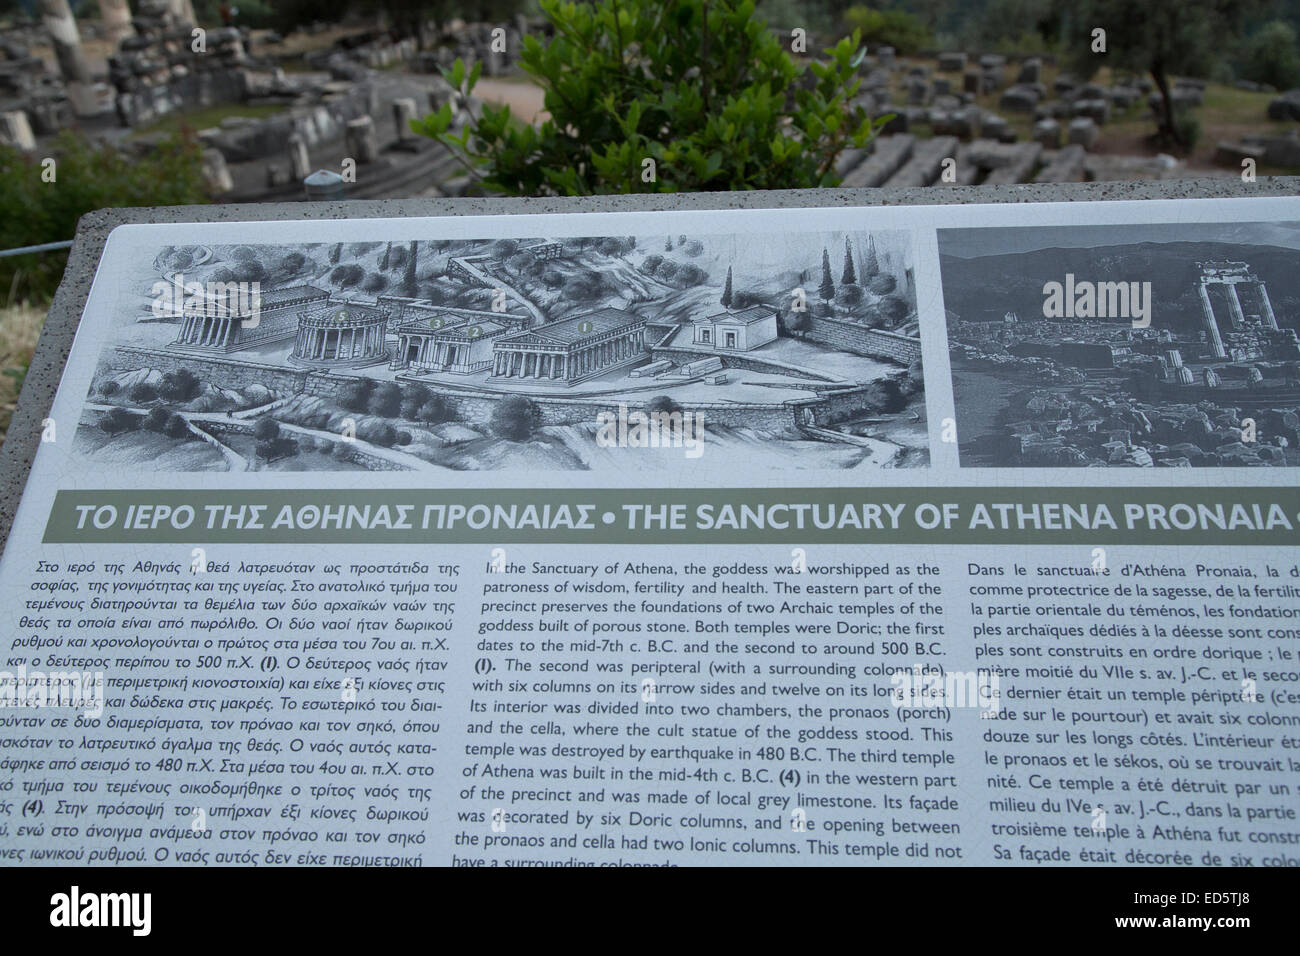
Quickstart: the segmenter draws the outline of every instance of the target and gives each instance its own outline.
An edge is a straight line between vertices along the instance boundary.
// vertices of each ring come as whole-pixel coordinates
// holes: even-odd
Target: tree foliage
[[[379,417],[396,418],[401,414],[403,397],[400,387],[394,383],[388,382],[377,386],[370,397],[369,406],[370,413]]]
[[[339,404],[347,410],[358,413],[365,413],[368,409],[371,394],[375,386],[375,381],[368,379],[360,379],[344,386],[339,395]]]
[[[835,288],[832,275],[828,250],[824,248],[822,259],[822,277],[819,286],[819,294],[822,299],[829,302],[834,296],[835,292]]]
[[[490,420],[490,428],[498,437],[512,441],[519,442],[529,440],[540,426],[542,419],[540,407],[533,401],[523,396],[516,395],[505,398],[499,401],[493,411]]]
[[[1183,148],[1189,146],[1186,127],[1177,120],[1170,79],[1177,75],[1205,76],[1220,52],[1225,38],[1239,34],[1246,20],[1260,9],[1264,0],[1186,0],[1135,4],[1127,0],[1056,0],[1062,8],[1069,7],[1066,31],[1066,61],[1074,73],[1089,78],[1103,66],[1140,73],[1149,73],[1162,98],[1157,115],[1157,135],[1167,146]],[[1097,30],[1104,30],[1105,50],[1099,51]]]
[[[807,310],[793,311],[793,310],[780,315],[780,327],[789,335],[798,337],[807,332],[811,327],[811,320]]]
[[[197,139],[187,134],[170,137],[140,156],[111,146],[93,144],[82,135],[65,130],[36,157],[0,144],[0,248],[5,249],[73,239],[80,216],[100,208],[197,204],[208,202]],[[66,260],[66,252],[54,251],[0,258],[0,289],[16,298],[42,302],[49,299],[60,281]],[[46,181],[44,159],[52,158],[54,181]]]
[[[540,0],[541,11],[555,27],[555,38],[545,45],[534,36],[525,36],[520,64],[543,87],[548,118],[538,126],[520,124],[508,108],[483,104],[479,116],[454,133],[451,105],[412,123],[413,130],[442,141],[481,176],[484,188],[507,195],[552,195],[835,186],[834,160],[847,147],[862,147],[880,127],[851,104],[861,82],[854,77],[866,52],[856,31],[825,52],[829,59],[801,68],[754,10],[753,0],[599,0],[584,4]],[[479,64],[468,70],[459,59],[445,74],[452,86],[469,96],[479,78]]]
[[[1278,89],[1289,89],[1300,85],[1300,53],[1297,48],[1297,32],[1291,25],[1281,20],[1274,20],[1261,27],[1244,45],[1242,75],[1247,79],[1260,83],[1268,84]]]
[[[402,294],[407,297],[414,297],[418,295],[417,265],[418,261],[418,241],[412,240],[409,247],[409,251],[406,258],[402,286]]]
[[[882,10],[864,6],[852,6],[843,13],[845,23],[860,32],[864,41],[872,45],[888,45],[894,47],[899,53],[912,54],[928,47],[933,43],[932,35],[920,18],[900,8]]]
[[[128,392],[128,396],[131,401],[138,405],[143,405],[151,403],[157,400],[158,396],[156,387],[147,382],[141,381],[133,385]]]
[[[201,382],[195,374],[186,368],[165,373],[158,389],[159,396],[169,401],[180,402],[185,402],[197,397],[201,390]]]
[[[120,407],[113,407],[103,414],[99,421],[99,427],[110,436],[118,433],[136,429],[140,427],[141,420],[139,416],[134,415]]]

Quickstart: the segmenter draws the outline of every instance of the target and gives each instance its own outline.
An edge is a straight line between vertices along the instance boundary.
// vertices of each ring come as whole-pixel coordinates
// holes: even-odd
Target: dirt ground
[[[475,94],[487,101],[497,105],[508,105],[511,109],[512,115],[526,123],[541,122],[550,115],[544,110],[544,92],[525,76],[518,77],[503,77],[481,78],[475,88]]]

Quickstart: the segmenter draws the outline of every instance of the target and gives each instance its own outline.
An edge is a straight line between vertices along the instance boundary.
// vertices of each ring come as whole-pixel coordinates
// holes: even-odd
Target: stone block
[[[1026,84],[1016,84],[1003,92],[999,101],[1000,108],[1009,112],[1032,113],[1039,102],[1039,93],[1033,86]]]
[[[1099,134],[1097,124],[1089,117],[1077,117],[1070,122],[1068,130],[1068,139],[1070,144],[1077,144],[1089,150],[1095,143]]]
[[[1034,178],[1035,182],[1044,183],[1081,182],[1086,179],[1085,159],[1087,154],[1081,145],[1071,144],[1057,151]]]
[[[414,98],[397,98],[392,101],[392,106],[397,142],[404,143],[415,138],[416,134],[411,130],[411,122],[416,119],[417,108]]]
[[[0,113],[0,140],[3,144],[25,152],[35,151],[37,147],[36,141],[26,113],[21,110]]]
[[[1089,118],[1102,125],[1109,121],[1110,115],[1110,103],[1104,99],[1090,99],[1078,98],[1072,103],[1071,110],[1074,116],[1081,116]]]
[[[1045,148],[1054,150],[1060,148],[1062,136],[1061,124],[1055,119],[1048,118],[1040,120],[1033,125],[1033,139]]]
[[[364,115],[348,122],[345,129],[345,140],[348,156],[360,164],[370,163],[378,159],[378,141],[373,119],[368,115]]]

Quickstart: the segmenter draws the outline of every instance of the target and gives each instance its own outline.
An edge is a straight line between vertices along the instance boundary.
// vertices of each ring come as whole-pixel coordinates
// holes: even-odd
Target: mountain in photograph
[[[1081,246],[1088,232],[1059,227],[985,231],[986,247],[1015,250],[963,256],[945,250],[945,230],[939,231],[940,259],[962,467],[1255,467],[1300,465],[1300,250],[1271,242],[1238,241],[1252,224],[1228,224],[1221,229],[1233,241],[1108,242]],[[1286,224],[1260,224],[1259,233],[1286,232]],[[970,234],[953,241],[970,250]],[[1106,229],[1109,237],[1126,227],[1092,227]]]

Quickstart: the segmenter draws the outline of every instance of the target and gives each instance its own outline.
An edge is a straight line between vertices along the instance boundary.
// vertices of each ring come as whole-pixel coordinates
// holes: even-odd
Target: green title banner
[[[1300,545],[1300,489],[1291,488],[867,487],[859,488],[667,489],[245,490],[117,490],[57,492],[43,541],[70,544],[528,544],[691,544],[1200,545],[1289,547]]]

